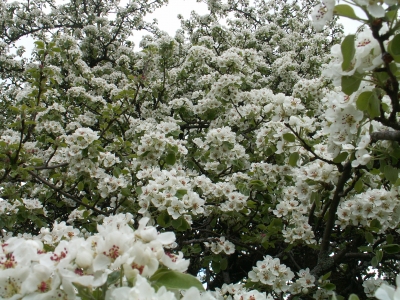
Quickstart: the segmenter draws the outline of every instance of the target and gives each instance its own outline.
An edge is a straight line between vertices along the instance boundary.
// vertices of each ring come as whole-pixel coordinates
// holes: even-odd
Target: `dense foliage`
[[[6,299],[134,299],[145,296],[149,299],[174,299],[183,294],[184,299],[307,299],[346,298],[353,293],[362,298],[371,298],[382,283],[393,284],[399,271],[400,233],[399,171],[400,163],[399,83],[400,43],[397,1],[387,0],[385,5],[360,0],[356,3],[366,15],[357,17],[350,6],[332,1],[295,3],[289,1],[207,0],[209,14],[201,16],[193,12],[188,21],[181,17],[181,27],[173,38],[142,18],[168,1],[135,0],[123,5],[116,0],[72,0],[62,4],[52,0],[0,2],[0,105],[3,113],[0,119],[0,222],[2,238],[0,253],[0,297]],[[342,36],[341,26],[335,23],[334,13],[361,21],[362,25],[355,35]],[[148,30],[136,52],[130,38],[138,30]],[[36,40],[33,52],[28,54],[20,43],[28,36]],[[198,276],[209,292],[199,293],[203,286],[192,276]],[[394,290],[384,284],[385,290],[392,296]]]

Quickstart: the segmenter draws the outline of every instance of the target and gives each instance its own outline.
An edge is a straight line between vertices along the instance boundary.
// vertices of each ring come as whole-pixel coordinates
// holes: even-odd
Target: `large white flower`
[[[117,288],[113,290],[106,295],[106,299],[113,300],[154,300],[158,299],[163,300],[176,300],[174,292],[167,291],[165,287],[161,287],[156,293],[154,288],[150,285],[146,279],[139,275],[138,274],[135,284],[135,286],[131,288],[127,287],[123,287]]]
[[[139,222],[139,227],[135,232],[135,236],[140,239],[144,242],[147,243],[153,241],[157,241],[163,245],[167,245],[172,244],[175,240],[175,234],[172,232],[158,233],[155,227],[151,226],[146,226],[150,219],[147,217],[143,217]]]
[[[128,279],[135,278],[139,274],[145,277],[149,277],[153,275],[157,271],[159,264],[158,260],[155,254],[151,248],[144,244],[138,242],[130,248],[128,254],[130,257],[124,265],[124,271],[125,275]]]
[[[327,22],[332,19],[333,15],[333,11],[335,4],[335,0],[324,0],[319,4],[315,7],[311,15],[313,22],[313,26],[316,31],[321,31]]]
[[[396,283],[397,287],[395,290],[395,288],[384,283],[377,289],[375,293],[375,297],[381,300],[400,300],[400,276],[397,276],[396,279]]]

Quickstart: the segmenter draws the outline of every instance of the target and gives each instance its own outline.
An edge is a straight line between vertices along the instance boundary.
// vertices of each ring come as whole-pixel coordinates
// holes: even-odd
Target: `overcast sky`
[[[206,3],[199,3],[194,0],[169,0],[169,4],[158,9],[152,14],[145,17],[145,21],[151,21],[157,18],[159,27],[164,31],[166,31],[169,35],[174,36],[176,31],[180,26],[180,22],[177,17],[178,13],[179,14],[183,15],[185,19],[189,19],[191,11],[195,10],[199,14],[205,14],[208,12]],[[345,18],[341,18],[340,21],[344,26],[345,34],[350,34],[355,33],[360,24],[359,22]],[[146,32],[140,32],[135,34],[133,40],[135,43],[135,48],[139,50],[138,46],[140,42],[142,36],[146,34]]]
[[[152,21],[153,19],[157,19],[159,28],[164,31],[166,31],[170,35],[174,37],[176,30],[180,28],[180,22],[177,17],[179,13],[187,20],[190,16],[191,11],[195,10],[199,14],[205,14],[208,12],[206,3],[199,3],[194,0],[169,0],[169,4],[162,7],[158,9],[152,14],[145,17],[145,21]],[[135,44],[135,47],[137,50],[142,36],[146,34],[146,32],[135,33],[133,40]]]
[[[166,31],[169,35],[174,36],[176,31],[180,26],[180,22],[177,17],[178,14],[182,14],[185,19],[189,19],[191,11],[195,10],[199,14],[205,14],[208,12],[206,3],[199,3],[194,0],[169,0],[170,3],[158,9],[152,14],[145,17],[145,21],[151,21],[157,18],[159,27],[164,31]],[[344,24],[346,34],[353,33],[354,34],[360,23],[346,19],[340,21]],[[137,50],[141,39],[147,32],[143,31],[135,33],[133,40]],[[28,43],[32,43],[32,50],[33,48],[33,39],[26,39],[17,44],[25,45],[28,51],[26,52],[30,53]],[[66,2],[69,0],[59,0],[60,3]],[[125,1],[123,0],[120,2],[122,3]]]
[[[207,13],[207,5],[203,3],[199,3],[194,0],[169,0],[169,4],[161,8],[156,10],[156,12],[150,15],[146,16],[145,20],[150,21],[155,18],[158,20],[159,27],[173,36],[176,30],[180,27],[180,23],[176,16],[181,13],[185,18],[189,18],[191,11],[194,10],[201,15]],[[345,18],[340,20],[344,25],[346,33],[354,33],[357,29],[360,23]]]

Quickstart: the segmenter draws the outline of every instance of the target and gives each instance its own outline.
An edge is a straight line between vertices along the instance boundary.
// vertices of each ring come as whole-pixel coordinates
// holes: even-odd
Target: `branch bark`
[[[343,167],[343,171],[338,181],[334,195],[329,208],[328,215],[322,239],[320,251],[318,257],[318,263],[311,272],[314,276],[318,276],[322,274],[332,268],[335,263],[334,258],[329,255],[330,240],[336,217],[337,209],[345,187],[346,182],[351,178],[351,162],[347,162]]]
[[[101,215],[110,215],[107,213],[97,209],[96,208],[84,203],[78,198],[62,190],[55,185],[40,176],[41,175],[36,174],[32,171],[28,171],[28,173],[35,178],[41,182],[59,193],[68,198],[85,207],[88,209],[92,210]]]
[[[378,132],[375,132],[371,133],[371,142],[374,143],[380,140],[385,140],[396,141],[400,142],[400,131],[382,131]]]

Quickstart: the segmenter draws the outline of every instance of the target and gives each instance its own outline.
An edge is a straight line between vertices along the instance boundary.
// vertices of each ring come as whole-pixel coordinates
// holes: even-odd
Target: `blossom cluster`
[[[258,261],[255,267],[253,267],[253,270],[249,272],[248,276],[251,281],[256,282],[260,282],[264,284],[272,286],[274,291],[279,293],[280,291],[286,292],[289,288],[288,282],[294,278],[295,274],[285,265],[280,263],[280,260],[277,258],[272,258],[270,255],[265,256],[263,261]]]
[[[374,297],[375,293],[380,286],[387,283],[386,281],[380,278],[369,278],[363,282],[364,291],[367,296],[370,297]]]
[[[227,240],[226,241],[225,237],[221,237],[216,239],[216,242],[210,242],[212,243],[206,242],[204,242],[204,245],[211,250],[214,254],[218,254],[222,252],[223,252],[228,255],[233,254],[235,251],[235,245]]]
[[[171,232],[160,233],[152,226],[147,226],[148,218],[142,218],[136,231],[132,228],[133,220],[130,214],[121,214],[103,219],[103,223],[97,226],[98,233],[85,238],[82,232],[64,223],[56,224],[53,230],[42,228],[41,233],[33,238],[11,237],[2,242],[0,250],[0,294],[2,299],[47,299],[51,297],[60,298],[76,299],[76,285],[97,288],[104,285],[109,275],[116,271],[121,272],[121,283],[117,286],[110,286],[108,299],[117,299],[121,294],[134,295],[144,292],[152,294],[159,299],[175,299],[173,293],[166,291],[164,287],[156,293],[147,280],[162,266],[182,272],[187,269],[189,262],[182,258],[182,252],[176,255],[171,252],[170,248],[174,246],[175,235]],[[49,251],[49,247],[54,250]]]
[[[341,203],[338,209],[338,220],[335,222],[343,228],[350,225],[357,226],[369,226],[372,220],[378,220],[382,226],[381,230],[384,231],[389,228],[396,228],[400,220],[400,207],[398,203],[398,193],[397,189],[392,189],[391,191],[387,191],[380,189],[369,189],[366,191],[356,195]]]

